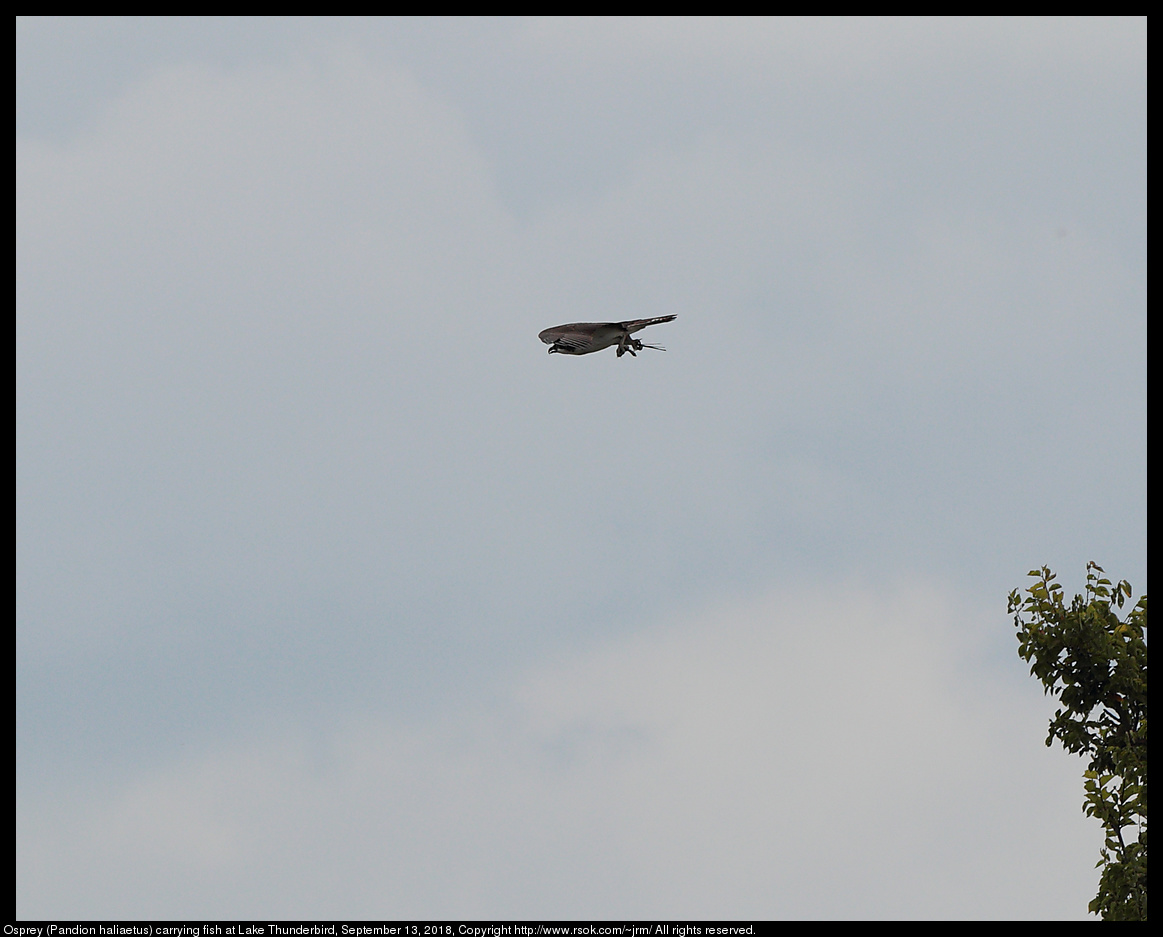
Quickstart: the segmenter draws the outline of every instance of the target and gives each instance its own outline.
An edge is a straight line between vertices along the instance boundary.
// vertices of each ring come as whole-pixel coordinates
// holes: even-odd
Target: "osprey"
[[[617,357],[629,352],[633,356],[644,347],[665,351],[661,346],[645,344],[640,340],[631,338],[631,334],[651,325],[673,321],[677,315],[668,315],[660,317],[611,323],[572,323],[546,329],[539,334],[540,341],[550,345],[549,353],[585,355],[617,344]]]

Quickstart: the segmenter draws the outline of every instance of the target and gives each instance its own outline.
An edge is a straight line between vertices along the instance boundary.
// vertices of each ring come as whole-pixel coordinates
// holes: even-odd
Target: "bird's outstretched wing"
[[[644,319],[629,320],[617,323],[617,325],[628,333],[632,333],[651,325],[664,323],[672,321],[677,318],[677,314]]]

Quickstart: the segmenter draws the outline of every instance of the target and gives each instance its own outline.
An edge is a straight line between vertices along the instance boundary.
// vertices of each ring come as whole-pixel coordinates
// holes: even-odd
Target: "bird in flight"
[[[648,326],[673,321],[677,315],[668,315],[660,317],[634,320],[612,323],[572,323],[549,328],[539,333],[540,340],[550,346],[549,353],[584,355],[616,345],[618,358],[628,352],[633,356],[644,348],[666,351],[661,346],[646,344],[630,335]]]

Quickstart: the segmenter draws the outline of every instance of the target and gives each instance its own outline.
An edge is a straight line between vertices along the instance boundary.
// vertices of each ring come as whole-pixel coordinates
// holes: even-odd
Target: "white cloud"
[[[521,37],[527,45],[568,64],[596,69],[624,67],[685,71],[700,64],[755,78],[803,76],[840,82],[918,71],[952,63],[963,67],[989,48],[993,67],[1041,68],[1085,65],[1102,68],[1138,68],[1145,59],[1146,33],[1141,19],[1128,17],[1031,19],[969,17],[919,18],[852,17],[638,17],[634,18],[548,17],[527,21]]]
[[[558,914],[1080,916],[1093,889],[1098,829],[1080,813],[1079,761],[1042,747],[1047,704],[1019,664],[999,606],[1028,566],[1048,560],[1069,579],[1091,555],[1141,584],[1145,568],[1145,28],[1140,21],[341,21],[132,20],[18,25],[17,292],[18,897],[25,914]],[[679,313],[656,337],[671,350],[633,360],[547,357],[535,334],[555,322]],[[843,589],[829,602],[772,583],[880,581],[956,584]]]
[[[1027,677],[1001,679],[980,660],[980,629],[1007,625],[961,609],[932,587],[905,587],[888,592],[774,593],[759,601],[720,607],[626,638],[611,639],[529,671],[504,698],[489,698],[434,723],[406,725],[372,721],[340,727],[313,741],[266,738],[242,748],[202,751],[94,795],[60,783],[18,801],[18,912],[23,916],[257,916],[936,917],[1083,916],[1099,832],[1081,813],[1081,761],[1042,747],[1046,706]]]

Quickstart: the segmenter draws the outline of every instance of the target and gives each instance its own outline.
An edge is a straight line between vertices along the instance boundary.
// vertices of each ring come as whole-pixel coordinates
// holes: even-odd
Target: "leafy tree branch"
[[[1127,580],[1112,584],[1097,563],[1088,564],[1085,593],[1065,603],[1062,587],[1047,566],[1027,573],[1036,580],[1022,595],[1015,589],[1009,596],[1009,612],[1014,615],[1021,659],[1031,663],[1031,672],[1061,704],[1050,723],[1046,746],[1057,738],[1068,751],[1090,757],[1088,768],[1084,773],[1084,811],[1102,822],[1106,835],[1098,866],[1102,869],[1098,893],[1088,909],[1106,920],[1147,920],[1147,596],[1143,595],[1122,619],[1119,613],[1133,592]]]

